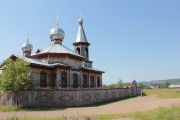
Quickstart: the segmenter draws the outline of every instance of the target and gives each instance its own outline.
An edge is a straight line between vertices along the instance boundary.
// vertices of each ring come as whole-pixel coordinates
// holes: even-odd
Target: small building
[[[135,79],[131,82],[131,87],[137,87],[137,83]]]
[[[89,55],[89,48],[90,44],[87,39],[85,33],[83,26],[83,20],[81,17],[79,20],[79,26],[76,40],[73,44],[74,48],[74,50],[72,50],[62,44],[65,36],[65,32],[59,27],[58,19],[56,26],[50,30],[50,45],[41,50],[39,49],[33,54],[31,54],[33,47],[30,43],[28,38],[26,42],[22,46],[23,56],[21,57],[17,55],[11,55],[10,58],[14,60],[17,58],[20,58],[26,61],[31,68],[32,71],[31,74],[36,86],[36,89],[94,89],[101,88],[102,86],[102,74],[105,72],[93,68],[93,61],[90,60]],[[0,67],[1,69],[3,64],[1,64]]]
[[[180,88],[180,85],[169,85],[169,88]]]

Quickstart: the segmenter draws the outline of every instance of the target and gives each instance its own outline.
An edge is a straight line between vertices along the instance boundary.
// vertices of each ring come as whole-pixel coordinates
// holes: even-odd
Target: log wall
[[[11,93],[8,93],[0,92],[0,106],[79,106],[92,104],[99,103],[106,101],[113,100],[117,99],[122,98],[140,95],[140,88],[129,88],[125,89],[102,89],[82,90],[42,90],[26,91],[22,91],[15,94]]]

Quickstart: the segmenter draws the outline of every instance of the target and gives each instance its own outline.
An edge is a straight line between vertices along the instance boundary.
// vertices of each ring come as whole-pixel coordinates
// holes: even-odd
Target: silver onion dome
[[[52,40],[56,39],[59,40],[63,40],[65,35],[64,31],[60,28],[56,27],[54,29],[53,27],[50,31],[50,39]]]
[[[29,39],[27,39],[27,42],[22,45],[22,48],[23,52],[27,51],[31,52],[33,48],[33,46],[29,43]]]
[[[58,16],[57,18],[57,23],[55,27],[50,30],[50,39],[53,40],[63,40],[65,36],[65,32],[60,28],[58,26],[59,22],[58,24],[59,20],[58,22]]]

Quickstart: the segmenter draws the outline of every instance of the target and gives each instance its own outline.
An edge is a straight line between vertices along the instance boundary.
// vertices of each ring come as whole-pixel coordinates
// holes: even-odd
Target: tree
[[[117,85],[115,84],[112,84],[108,85],[108,88],[113,89],[113,88],[117,88]]]
[[[124,85],[121,79],[120,78],[117,84],[118,89],[119,88],[123,88],[124,86]]]
[[[125,83],[124,82],[124,86],[125,88],[129,88],[130,84],[129,82]]]
[[[169,85],[171,85],[171,83],[167,81],[163,84],[166,84],[164,85],[166,89],[167,87],[168,89]]]
[[[137,87],[145,88],[147,86],[145,84],[141,83],[137,85],[139,86]]]
[[[16,61],[14,61],[11,59],[9,59],[4,63],[3,68],[2,75],[0,79],[0,90],[7,92],[16,92],[24,90],[32,90],[34,87],[34,83],[30,76],[31,69],[30,68],[24,60],[22,59],[17,58]]]

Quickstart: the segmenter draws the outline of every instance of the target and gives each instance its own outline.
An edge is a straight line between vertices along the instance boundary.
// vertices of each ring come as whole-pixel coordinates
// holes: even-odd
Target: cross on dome
[[[27,43],[29,43],[29,34],[28,32]]]
[[[80,20],[82,17],[82,12],[80,12]]]
[[[31,56],[31,52],[33,48],[33,47],[29,42],[29,33],[28,36],[26,43],[25,42],[22,46],[22,50],[24,55],[22,56],[29,57]]]
[[[62,42],[64,38],[65,34],[63,30],[64,29],[59,28],[59,18],[58,16],[57,16],[56,20],[57,18],[56,23],[56,27],[53,27],[50,31],[50,38],[53,43],[63,44],[62,43]]]
[[[59,17],[57,15],[57,23],[56,24],[58,28],[59,22]]]

